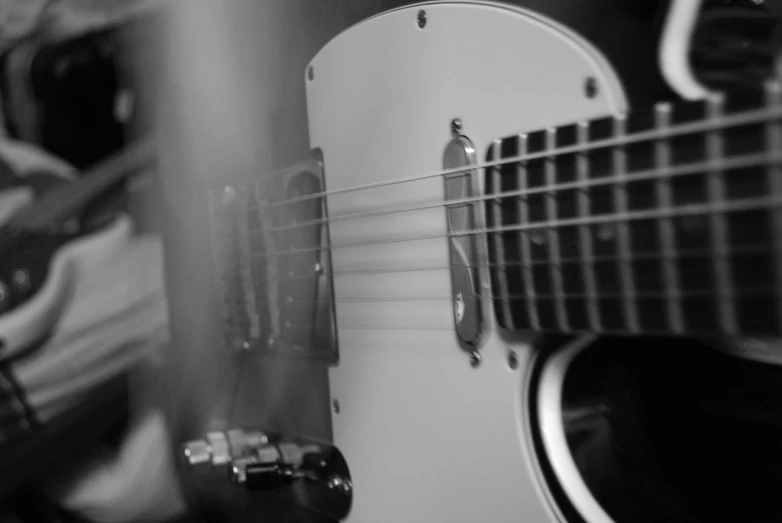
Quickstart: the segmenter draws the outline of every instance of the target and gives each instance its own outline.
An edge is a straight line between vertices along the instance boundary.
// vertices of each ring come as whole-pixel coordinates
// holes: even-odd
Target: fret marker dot
[[[542,231],[536,231],[538,232],[533,232],[531,235],[531,241],[536,245],[541,246],[545,244],[546,242],[546,237],[544,232]]]

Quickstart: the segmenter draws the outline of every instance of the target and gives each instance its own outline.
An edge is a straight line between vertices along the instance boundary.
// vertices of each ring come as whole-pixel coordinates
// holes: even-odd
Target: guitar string
[[[714,255],[713,250],[706,248],[679,249],[671,254],[652,252],[644,252],[634,253],[621,257],[615,254],[611,255],[593,255],[589,258],[591,262],[596,263],[624,262],[661,261],[668,259],[680,259],[710,257]],[[354,269],[330,271],[327,273],[336,278],[349,276],[380,275],[399,273],[438,272],[451,271],[457,265],[443,265],[424,267],[399,267],[380,269]],[[468,269],[517,267],[523,269],[531,269],[535,267],[550,267],[551,263],[547,259],[538,258],[529,262],[521,261],[510,261],[498,263],[488,263],[484,262],[460,265],[457,267]],[[731,247],[730,255],[746,255],[767,254],[777,247],[764,243],[758,243]],[[278,276],[277,280],[294,281],[304,281],[308,282],[312,280],[312,274],[306,275],[292,271],[287,275]],[[582,263],[585,259],[575,256],[560,257],[560,267],[564,265]],[[612,237],[605,242],[614,242]]]
[[[689,258],[701,259],[713,255],[712,250],[705,249],[686,249],[673,254],[642,253],[623,258],[608,255],[594,256],[590,259],[594,263],[616,264],[623,263],[633,263],[641,261],[653,261],[662,263],[666,259],[685,260]],[[417,296],[395,297],[361,296],[348,296],[332,300],[338,302],[350,303],[357,302],[404,302],[427,301],[453,301],[453,296]],[[563,291],[564,292],[545,294],[538,292],[533,299],[586,298],[619,298],[626,295],[620,291],[591,293]],[[545,260],[540,259],[530,263],[519,261],[501,263],[479,263],[459,266],[466,269],[517,267],[521,269],[548,268],[552,265]],[[774,249],[763,243],[732,248],[730,254],[721,255],[725,258],[737,256],[768,255]],[[732,293],[744,296],[769,296],[775,292],[767,287],[734,285]],[[449,271],[453,267],[444,266],[440,267],[397,269],[387,270],[377,269],[366,272],[373,274],[386,274],[403,272],[410,273],[426,271]],[[727,296],[731,293],[720,293],[718,289],[692,289],[680,291],[680,297]],[[479,298],[492,300],[501,299],[530,300],[528,294],[504,294],[498,296],[483,292],[473,294]],[[636,291],[636,298],[661,298],[667,296],[664,291],[646,291]],[[579,257],[566,257],[553,269],[561,270],[563,266],[580,264],[584,260]],[[278,280],[310,282],[313,280],[313,275],[282,276]],[[337,278],[348,275],[363,274],[365,271],[334,271],[329,274]],[[291,298],[285,302],[289,304],[298,303],[309,304],[322,302],[318,300],[302,300]]]
[[[499,296],[483,293],[475,293],[470,295],[481,299],[492,300],[553,301],[559,299],[585,299],[589,298],[610,299],[619,299],[626,297],[625,293],[619,291],[594,293],[580,292],[545,293],[536,293],[534,298],[530,298],[527,294],[503,294]],[[729,292],[721,292],[715,289],[693,289],[680,292],[680,298],[727,297],[735,296],[746,297],[771,297],[775,294],[773,289],[769,289],[768,286],[749,286]],[[359,296],[336,298],[328,301],[339,303],[400,303],[446,301],[450,302],[454,301],[453,296],[420,296],[398,297]],[[667,296],[666,291],[645,291],[634,294],[636,299],[661,299]],[[323,303],[323,300],[303,300],[291,299],[287,304],[314,304]],[[267,305],[259,308],[264,310],[272,306]]]
[[[415,206],[403,207],[332,216],[325,218],[276,226],[264,227],[260,229],[251,229],[249,233],[275,232],[345,221],[427,210],[445,207],[452,207],[488,201],[498,201],[510,198],[518,198],[541,194],[548,195],[562,191],[591,189],[609,185],[613,186],[621,183],[628,185],[638,182],[697,174],[701,174],[704,170],[730,170],[771,165],[782,162],[782,152],[739,155],[724,159],[717,167],[713,161],[692,162],[669,167],[664,169],[658,168],[625,172],[627,179],[620,182],[613,176],[561,182],[554,185],[543,185],[499,193],[488,193],[480,196],[432,202]],[[251,206],[247,206],[248,210],[257,210]]]
[[[278,201],[260,203],[257,208],[266,209],[289,205],[329,196],[368,190],[446,176],[461,174],[468,170],[478,170],[510,164],[525,162],[539,159],[543,160],[563,155],[584,153],[589,151],[635,144],[641,142],[654,142],[694,133],[704,133],[756,124],[769,123],[782,117],[782,107],[764,107],[759,109],[723,116],[718,119],[711,119],[668,126],[663,129],[657,129],[629,134],[577,145],[542,150],[538,152],[512,156],[496,160],[476,163],[455,168],[377,182],[318,192]],[[670,104],[658,104],[658,110],[671,110]],[[624,119],[627,117],[620,116],[616,119]],[[223,188],[233,188],[230,184]]]
[[[394,238],[384,238],[325,244],[312,247],[294,248],[252,253],[253,258],[258,259],[329,250],[344,249],[375,245],[379,245],[475,236],[482,236],[512,232],[523,232],[590,225],[608,225],[636,220],[685,217],[690,216],[708,216],[712,214],[769,209],[782,206],[782,194],[755,198],[747,198],[735,201],[712,202],[683,205],[671,208],[661,208],[609,213],[598,215],[537,221],[528,223],[493,227],[481,227],[455,232],[426,234]]]
[[[782,117],[782,108],[772,107],[758,109],[739,113],[722,117],[718,122],[707,120],[671,126],[662,131],[658,129],[626,135],[575,146],[553,149],[467,166],[471,169],[482,169],[537,159],[544,159],[566,154],[581,153],[600,148],[621,146],[644,141],[652,141],[670,138],[680,135],[767,122]],[[368,184],[309,194],[276,202],[261,204],[261,208],[269,208],[297,203],[328,196],[366,190],[450,175],[464,173],[465,167],[456,168]],[[154,142],[153,138],[145,138],[134,144],[128,149],[100,163],[90,171],[105,170],[107,165],[118,163],[131,163],[126,169],[135,169],[150,161],[152,156],[149,150],[153,147]],[[71,200],[64,199],[58,203],[64,208],[85,196],[77,190]],[[44,209],[37,214],[33,212],[25,217],[31,221],[52,211]],[[672,107],[668,102],[655,105],[658,111],[670,111]],[[0,243],[4,240],[9,231],[0,231]],[[771,83],[766,89],[780,89],[776,83]],[[715,100],[721,99],[719,94],[711,98]],[[619,120],[626,116],[618,116]]]

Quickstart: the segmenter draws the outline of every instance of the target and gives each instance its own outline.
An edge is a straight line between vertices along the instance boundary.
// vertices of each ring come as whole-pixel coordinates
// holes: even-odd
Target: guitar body
[[[86,219],[80,222],[76,221],[72,229],[64,228],[51,232],[31,233],[4,251],[0,263],[0,275],[6,296],[5,305],[0,312],[0,358],[11,358],[29,348],[48,334],[61,316],[80,278],[87,277],[89,269],[119,250],[128,242],[132,228],[129,218],[124,216],[109,219],[105,217],[98,219]],[[37,194],[68,182],[57,176],[45,174],[31,174],[13,187],[5,190],[0,198],[0,227],[14,215],[34,202]],[[19,280],[20,270],[25,275]]]
[[[420,211],[330,224],[331,244],[423,235],[437,239],[333,250],[332,255],[340,362],[330,370],[331,395],[341,406],[332,419],[335,442],[349,462],[356,491],[349,521],[491,521],[541,523],[556,520],[538,484],[536,463],[532,456],[524,401],[533,355],[529,339],[504,333],[491,323],[494,315],[489,302],[467,306],[486,308],[480,365],[473,368],[454,330],[446,214],[441,206]],[[469,138],[482,161],[495,138],[597,117],[621,114],[627,110],[627,96],[613,68],[593,46],[568,29],[533,12],[509,6],[448,3],[406,7],[359,24],[330,42],[312,61],[313,78],[306,81],[311,144],[322,151],[327,191],[394,180],[402,173],[430,173],[443,169],[443,154],[451,136],[451,120],[460,118],[461,134]],[[328,197],[329,215],[334,216],[442,201],[444,188],[441,176],[423,180]],[[590,77],[599,85],[598,95],[590,99],[583,88]],[[478,294],[490,295],[489,278],[484,272]],[[418,11],[426,10],[426,26],[417,27]],[[383,270],[387,273],[352,274],[356,271]],[[509,353],[513,353],[517,367],[509,368]],[[482,176],[474,177],[483,195]]]
[[[609,332],[594,321],[579,330],[561,320],[569,294],[553,288],[540,300],[540,314],[559,306],[547,319],[528,320],[506,294],[525,289],[518,258],[506,257],[498,243],[557,244],[556,233],[493,205],[496,194],[539,203],[537,221],[557,221],[556,182],[556,161],[540,152],[559,144],[537,144],[533,156],[544,173],[526,196],[526,160],[507,160],[522,152],[504,151],[509,138],[550,130],[622,118],[632,109],[642,113],[658,101],[704,97],[688,71],[670,65],[687,60],[686,27],[660,47],[665,2],[524,2],[382,2],[318,4],[301,1],[273,7],[237,0],[222,9],[204,4],[175,18],[167,92],[166,147],[162,152],[170,198],[167,247],[175,347],[167,366],[180,394],[168,398],[178,443],[233,424],[322,438],[328,431],[348,463],[353,493],[348,521],[530,521],[610,521],[591,488],[580,482],[576,460],[589,461],[589,450],[563,460],[546,454],[568,454],[562,368],[591,351],[592,332]],[[306,147],[291,138],[306,130],[313,158],[322,159],[324,237],[303,247],[294,227],[311,227],[312,214],[275,219],[268,209],[276,205],[265,173],[301,160]],[[282,280],[314,281],[313,272],[331,280],[336,344],[326,386],[315,347],[278,348],[292,330],[323,324],[310,308],[289,306],[300,298],[280,292]],[[263,515],[276,498],[227,486],[223,476],[197,487],[199,499],[221,507],[221,517],[243,521]],[[274,515],[312,521],[303,490],[282,497],[299,499]],[[554,248],[536,260],[549,272],[534,276],[535,284],[557,279],[559,253]],[[300,275],[297,255],[317,251],[319,240],[329,260]],[[632,256],[611,233],[597,229],[587,233],[612,246],[610,256]],[[273,309],[277,327],[248,328],[243,321]],[[699,2],[671,2],[679,21],[695,17]],[[630,170],[614,163],[622,145],[606,146],[616,178]],[[636,26],[622,16],[637,9],[649,23]],[[650,344],[641,328],[622,324],[611,333],[630,331]],[[242,228],[249,232],[242,248],[227,247]],[[625,479],[619,473],[599,486],[610,492]],[[289,85],[306,87],[306,115],[299,107],[300,97]],[[500,157],[513,166],[505,170],[481,164]],[[626,316],[622,303],[604,287],[614,301],[614,319]],[[188,43],[197,38],[210,53],[208,61]],[[661,153],[641,158],[664,171]],[[209,206],[191,204],[210,191]],[[221,228],[226,215],[242,227]],[[280,48],[291,54],[291,61],[279,61]],[[571,215],[593,219],[583,207]],[[273,278],[264,271],[278,259]],[[666,324],[662,334],[683,331]],[[204,241],[204,229],[212,230],[211,244]],[[325,31],[333,39],[316,46]],[[216,214],[213,202],[229,202]],[[577,250],[575,266],[588,256]],[[659,6],[660,23],[650,22]],[[541,394],[541,381],[554,393]],[[663,76],[677,88],[661,86]],[[232,138],[216,144],[214,135]],[[320,417],[330,407],[330,421]]]

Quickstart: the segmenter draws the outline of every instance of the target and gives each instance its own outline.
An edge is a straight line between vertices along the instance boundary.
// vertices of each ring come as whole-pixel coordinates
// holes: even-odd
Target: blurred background
[[[83,224],[127,217],[132,225],[128,238],[111,248],[68,286],[67,302],[53,324],[32,347],[1,360],[0,405],[9,406],[8,424],[0,430],[0,522],[137,521],[320,521],[266,495],[247,496],[221,476],[197,475],[181,458],[181,443],[235,423],[325,440],[330,439],[330,406],[325,365],[296,359],[261,357],[224,348],[209,233],[208,190],[224,184],[251,180],[308,156],[303,76],[306,63],[327,40],[362,15],[354,11],[350,21],[341,6],[292,0],[286,2],[121,0],[1,0],[0,7],[0,188],[4,197],[19,195],[29,204],[68,184],[87,186],[103,176],[106,188],[79,213]],[[123,154],[146,142],[146,158],[128,163],[119,177],[93,167],[109,157]]]

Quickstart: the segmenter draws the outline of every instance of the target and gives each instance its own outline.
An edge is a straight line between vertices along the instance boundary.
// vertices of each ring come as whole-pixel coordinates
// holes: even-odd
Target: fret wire
[[[497,267],[497,277],[499,281],[499,304],[498,311],[503,319],[504,324],[512,328],[514,327],[513,316],[509,301],[503,297],[507,292],[508,287],[507,270],[505,266],[505,251],[502,233],[497,233],[493,235],[494,239],[494,248],[496,259],[501,266]],[[493,167],[491,170],[493,194],[501,193],[501,167]],[[492,206],[493,222],[496,224],[502,224],[502,217],[501,200],[492,200]],[[492,147],[492,158],[496,159],[501,158],[501,140],[494,140]]]
[[[556,314],[559,327],[564,330],[569,330],[567,313],[563,296],[564,292],[562,276],[562,266],[560,258],[560,250],[558,228],[552,227],[547,229],[549,259],[550,259],[549,271],[555,296]],[[556,186],[557,166],[555,158],[546,158],[545,165],[546,184],[550,187]],[[557,203],[552,193],[545,193],[545,208],[548,221],[555,221],[557,217]],[[556,129],[547,129],[545,139],[545,145],[546,151],[552,151],[556,145]]]
[[[728,259],[729,251],[726,218],[725,213],[710,213],[709,218],[711,234],[713,268],[717,280],[718,298],[718,307],[720,323],[726,333],[734,335],[737,331],[737,320],[732,297],[732,281]],[[706,133],[706,149],[708,161],[711,165],[708,172],[708,197],[711,202],[725,202],[724,176],[720,163],[724,155],[724,149],[722,133],[716,129]],[[711,95],[706,99],[707,119],[718,125],[723,115],[723,105],[724,101],[721,95]]]
[[[641,132],[626,136],[620,140],[613,138],[591,142],[582,146],[569,146],[542,153],[533,153],[523,157],[519,155],[503,159],[480,163],[472,166],[477,170],[528,160],[539,159],[559,155],[586,152],[591,150],[643,142],[649,142],[681,135],[707,131],[711,129],[711,124],[702,121],[683,124],[674,126],[668,125],[663,133],[657,129]],[[332,195],[368,190],[455,174],[462,172],[461,168],[452,169],[383,181],[305,195],[283,201],[269,202],[263,206],[267,207],[277,207]],[[722,121],[724,127],[730,127],[761,123],[782,117],[782,109],[770,111],[764,108],[756,110],[725,116]],[[275,176],[274,173],[266,178]]]
[[[580,250],[583,257],[582,273],[585,283],[589,322],[593,330],[601,331],[601,317],[597,299],[597,289],[594,268],[595,259],[593,251],[592,238],[588,225],[582,224],[578,226]],[[589,181],[589,173],[590,167],[588,154],[580,152],[577,157],[577,178],[579,182]],[[579,190],[577,194],[578,202],[578,216],[583,219],[589,215],[589,193],[585,190]],[[589,126],[585,123],[580,123],[577,129],[577,141],[579,145],[587,143],[589,136]]]
[[[322,244],[315,247],[277,251],[270,253],[255,253],[255,257],[277,256],[331,249],[353,248],[366,246],[419,241],[439,240],[448,238],[475,235],[484,235],[516,231],[528,231],[558,227],[615,223],[625,220],[664,219],[669,220],[674,217],[704,215],[711,212],[730,212],[773,208],[782,205],[782,194],[772,197],[747,198],[742,200],[721,202],[716,204],[709,203],[684,205],[674,208],[660,208],[602,215],[591,216],[584,218],[577,218],[559,219],[552,221],[535,222],[530,224],[515,225],[487,228],[477,228],[454,233],[424,235],[398,238],[388,238],[331,244]]]
[[[501,200],[545,193],[587,189],[610,185],[615,183],[612,177],[601,177],[561,183],[551,187],[547,184],[536,187],[516,190],[494,195],[494,194],[442,201],[414,206],[402,207],[342,215],[337,215],[326,218],[285,225],[269,227],[269,232],[277,232],[295,228],[335,222],[434,209],[450,205],[472,204],[492,200]],[[650,180],[655,181],[662,177],[674,177],[700,174],[704,170],[710,167],[708,162],[692,162],[684,164],[671,166],[663,172],[655,168],[630,172],[633,182]],[[770,153],[763,152],[740,155],[723,159],[722,168],[726,170],[763,165],[782,161],[782,152]],[[250,233],[257,233],[256,229]]]
[[[663,273],[665,285],[668,323],[671,330],[676,333],[682,333],[684,329],[684,321],[679,293],[679,279],[675,259],[675,239],[672,221],[669,216],[660,216],[658,223],[658,229],[662,250],[665,255],[663,263]],[[665,138],[655,141],[655,164],[658,169],[666,172],[670,169],[671,161],[670,145],[665,132],[669,129],[671,112],[669,104],[658,104],[655,108],[655,127]],[[664,176],[656,181],[656,192],[659,209],[673,209],[670,182],[670,177]]]
[[[772,229],[774,245],[774,267],[777,314],[778,324],[782,326],[782,209],[771,210],[772,222]],[[766,125],[766,149],[777,152],[782,151],[782,124],[776,119]],[[767,109],[776,110],[782,108],[782,86],[778,80],[765,84],[765,104]],[[782,169],[779,164],[770,164],[767,170],[767,180],[769,192],[773,195],[779,197],[782,193]]]
[[[635,333],[639,331],[639,324],[632,265],[629,258],[630,250],[629,224],[623,221],[618,224],[618,236],[616,244],[620,273],[621,287],[624,291],[623,302],[626,319],[629,331]],[[628,212],[627,181],[627,166],[626,151],[624,147],[619,146],[612,149],[612,162],[614,170],[614,177],[617,181],[613,193],[615,210],[622,213]],[[619,139],[626,134],[626,120],[623,116],[614,118],[613,123],[613,135]]]
[[[520,253],[523,264],[520,268],[524,287],[526,291],[527,303],[527,313],[531,324],[534,329],[540,329],[540,321],[536,304],[536,293],[531,267],[531,256],[529,238],[529,234],[519,233],[518,236]],[[517,208],[519,224],[524,224],[529,222],[529,212],[528,203],[525,198],[519,198],[519,203]],[[527,169],[525,161],[517,164],[517,177],[519,190],[522,190],[527,187]],[[517,137],[518,151],[520,155],[526,154],[528,147],[528,140],[526,135],[521,135]]]

